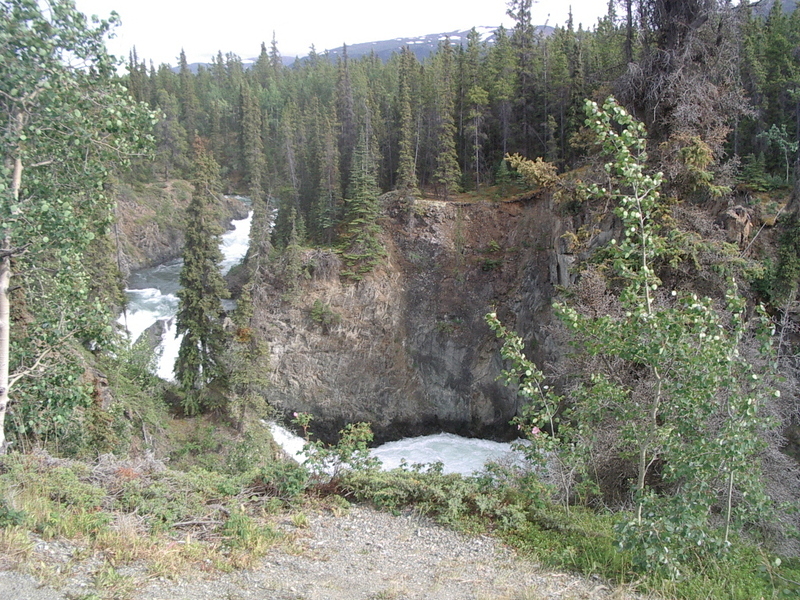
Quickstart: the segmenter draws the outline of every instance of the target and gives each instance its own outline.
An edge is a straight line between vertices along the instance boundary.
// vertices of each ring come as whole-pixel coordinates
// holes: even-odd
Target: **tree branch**
[[[60,338],[56,343],[49,346],[40,353],[33,365],[9,377],[8,387],[6,392],[10,391],[14,384],[22,378],[28,376],[39,367],[48,355],[74,335],[77,330],[72,330]]]

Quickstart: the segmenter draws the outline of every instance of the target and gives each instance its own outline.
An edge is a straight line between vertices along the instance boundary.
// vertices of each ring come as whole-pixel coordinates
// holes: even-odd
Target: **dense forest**
[[[664,160],[690,152],[709,152],[718,185],[731,185],[737,175],[763,187],[786,185],[791,176],[792,148],[799,138],[796,62],[792,54],[799,34],[800,16],[784,13],[778,2],[765,18],[752,15],[752,9],[719,3],[711,13],[704,2],[684,8],[665,3],[610,2],[608,14],[590,29],[576,28],[571,20],[546,36],[533,26],[530,1],[511,2],[509,13],[517,24],[510,31],[500,27],[488,42],[473,31],[465,47],[442,41],[439,50],[421,63],[406,47],[385,63],[370,55],[355,60],[314,53],[284,68],[277,43],[263,44],[256,62],[246,69],[237,55],[219,53],[212,63],[191,72],[183,54],[179,66],[149,64],[134,53],[129,57],[127,83],[131,96],[158,111],[156,174],[165,177],[187,176],[191,165],[191,137],[206,138],[229,189],[244,192],[281,210],[274,237],[277,246],[287,245],[289,216],[294,213],[305,240],[314,245],[339,244],[353,219],[354,173],[362,168],[371,172],[380,190],[418,189],[441,199],[500,183],[510,178],[506,154],[539,157],[565,171],[578,167],[586,155],[579,136],[584,125],[583,100],[615,94],[645,123]],[[141,167],[139,177],[153,177]],[[693,12],[705,15],[687,22]]]
[[[389,60],[314,52],[286,67],[274,38],[251,66],[221,50],[210,65],[155,65],[132,51],[122,72],[102,44],[115,19],[91,25],[67,2],[55,2],[45,15],[34,0],[1,0],[3,23],[0,51],[3,152],[0,265],[0,431],[0,451],[41,449],[90,459],[110,451],[152,451],[168,414],[187,419],[203,414],[229,427],[231,449],[193,438],[175,458],[201,455],[207,447],[226,455],[222,467],[204,456],[198,465],[237,478],[218,485],[231,498],[294,500],[307,488],[396,507],[415,502],[446,519],[481,517],[530,541],[553,529],[569,539],[575,532],[571,511],[618,511],[624,517],[592,523],[626,563],[604,565],[611,578],[651,572],[668,581],[707,577],[703,561],[720,562],[739,537],[757,539],[741,562],[756,561],[762,545],[796,556],[798,466],[785,446],[796,417],[796,299],[800,277],[800,223],[797,182],[800,141],[800,10],[715,0],[609,0],[607,15],[587,29],[570,21],[548,33],[535,26],[531,0],[510,0],[507,9],[515,25],[482,40],[474,28],[463,46],[444,39],[424,61],[402,47]],[[415,488],[402,475],[376,476],[364,454],[371,435],[366,424],[347,426],[338,445],[313,444],[318,471],[264,459],[275,448],[256,442],[250,420],[277,410],[264,402],[270,350],[256,319],[268,283],[285,291],[273,304],[292,305],[310,272],[301,255],[315,249],[336,257],[337,283],[357,290],[386,259],[386,207],[411,216],[420,201],[529,204],[543,200],[571,228],[558,238],[570,248],[571,272],[560,279],[554,308],[563,363],[551,367],[528,358],[552,358],[517,331],[525,328],[510,308],[493,300],[484,333],[495,332],[506,371],[499,372],[524,400],[512,423],[528,437],[527,457],[558,480],[540,481],[534,471],[459,484],[434,472]],[[123,341],[114,321],[123,304],[117,198],[180,180],[186,195],[178,332],[185,334],[176,366],[177,383],[160,382],[152,373],[152,347]],[[222,192],[249,196],[253,211],[250,251],[234,276],[237,307],[226,314],[220,302],[230,294],[219,272],[220,196]],[[781,561],[761,560],[774,592],[797,592],[794,572],[777,575]],[[481,271],[498,272],[506,250],[494,239],[481,250]],[[317,301],[308,317],[327,334],[342,317]],[[328,460],[350,465],[356,474],[320,483]],[[24,519],[0,496],[0,528]],[[294,425],[308,437],[313,416],[294,413]],[[459,334],[456,318],[437,323],[438,334]],[[570,568],[595,569],[592,557],[568,562]]]

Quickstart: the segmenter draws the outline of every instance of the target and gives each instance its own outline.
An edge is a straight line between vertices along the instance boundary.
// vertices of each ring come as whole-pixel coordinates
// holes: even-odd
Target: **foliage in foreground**
[[[335,477],[290,461],[241,458],[219,465],[217,469],[197,468],[178,472],[151,458],[121,460],[105,454],[92,463],[64,460],[36,453],[7,455],[0,462],[0,548],[9,560],[22,566],[37,563],[27,534],[28,530],[47,540],[66,538],[108,559],[96,576],[96,583],[121,577],[117,568],[140,560],[154,576],[172,577],[192,569],[228,570],[249,567],[273,545],[291,543],[275,526],[290,511],[296,528],[308,521],[303,511],[318,507],[340,512],[352,501],[367,502],[393,512],[410,510],[457,529],[476,532],[493,532],[541,564],[600,577],[677,598],[760,598],[789,597],[799,591],[800,567],[795,561],[780,560],[744,540],[724,557],[687,564],[679,580],[664,579],[658,572],[636,573],[633,553],[617,548],[614,531],[615,515],[574,506],[569,510],[554,501],[554,491],[527,468],[494,465],[473,478],[443,473],[440,464],[410,466],[384,473],[357,459],[339,470]],[[350,459],[359,456],[362,427],[353,427],[358,433],[344,439],[344,444],[324,448],[327,457]]]
[[[111,258],[110,226],[114,215],[113,195],[106,189],[114,169],[125,167],[131,157],[146,151],[155,117],[146,107],[132,100],[115,79],[115,64],[103,44],[113,22],[90,23],[66,0],[38,3],[32,0],[8,0],[0,3],[0,65],[0,239],[0,428],[0,453],[6,449],[5,428],[16,437],[43,439],[62,432],[76,409],[88,408],[92,401],[92,389],[78,345],[97,350],[107,349],[113,340],[110,305],[120,302],[120,287]],[[9,406],[9,423],[3,423]]]
[[[794,597],[800,590],[800,562],[778,558],[745,539],[739,540],[733,549],[724,556],[686,562],[679,579],[665,578],[660,571],[641,572],[636,567],[636,554],[630,550],[620,549],[616,542],[615,526],[619,516],[609,512],[577,507],[569,509],[554,501],[554,489],[541,483],[532,471],[494,465],[481,475],[470,477],[442,473],[440,464],[410,466],[386,472],[349,471],[338,481],[338,490],[348,498],[368,502],[392,512],[411,510],[461,530],[493,532],[537,562],[548,566],[600,577],[619,584],[631,584],[644,592],[656,592],[668,598],[705,598],[738,599]]]
[[[305,478],[296,486],[298,466],[282,462],[269,462],[245,473],[228,474],[201,469],[184,472],[167,469],[162,462],[149,458],[121,460],[106,454],[91,464],[36,454],[10,454],[3,458],[0,468],[0,546],[6,548],[5,557],[19,556],[22,562],[30,545],[19,540],[18,532],[30,531],[46,540],[68,539],[103,555],[116,566],[143,560],[153,576],[172,576],[191,568],[228,570],[249,567],[272,546],[282,540],[272,518],[296,503],[305,487]]]
[[[657,272],[667,247],[660,216],[664,210],[659,191],[663,174],[648,174],[645,129],[610,97],[602,107],[588,101],[586,126],[594,132],[605,156],[608,190],[593,186],[588,193],[616,203],[615,213],[622,224],[622,236],[605,249],[605,263],[600,267],[618,291],[602,290],[608,305],[602,312],[567,303],[555,304],[555,310],[572,336],[572,341],[585,363],[568,398],[559,398],[544,384],[544,374],[524,356],[522,339],[502,326],[494,313],[486,316],[490,326],[504,342],[502,355],[511,365],[504,375],[529,402],[528,420],[522,426],[541,457],[554,457],[563,476],[564,497],[569,501],[573,484],[585,484],[598,469],[596,456],[617,456],[631,464],[634,514],[621,516],[615,537],[620,548],[630,551],[640,572],[658,571],[677,580],[690,565],[721,559],[734,542],[736,533],[762,520],[771,507],[764,493],[758,453],[764,448],[763,434],[772,424],[762,415],[770,393],[771,373],[769,320],[763,316],[746,322],[746,304],[731,281],[723,305],[689,292],[663,290]],[[742,350],[748,344],[760,343],[760,351],[747,356]],[[568,416],[564,406],[574,409]]]

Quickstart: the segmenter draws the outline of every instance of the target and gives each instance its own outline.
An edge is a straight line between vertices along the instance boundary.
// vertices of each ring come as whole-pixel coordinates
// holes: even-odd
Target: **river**
[[[177,259],[156,267],[141,270],[131,274],[126,291],[127,311],[119,321],[128,330],[131,340],[135,340],[152,325],[161,322],[164,331],[160,348],[161,354],[156,373],[163,379],[173,380],[175,363],[181,339],[176,336],[175,321],[178,305],[179,276],[183,260]],[[372,455],[380,459],[385,469],[396,468],[404,459],[408,464],[442,462],[444,472],[467,474],[480,470],[487,461],[506,460],[513,455],[510,444],[478,439],[471,439],[444,433],[389,442],[372,450]],[[252,213],[247,218],[233,221],[231,230],[223,234],[220,247],[224,258],[220,266],[222,273],[226,273],[243,258],[247,250]],[[289,454],[302,460],[302,439],[276,424],[272,424],[271,429],[276,440]]]

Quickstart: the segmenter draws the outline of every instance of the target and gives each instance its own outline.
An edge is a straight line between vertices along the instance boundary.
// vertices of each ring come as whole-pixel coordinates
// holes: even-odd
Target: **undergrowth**
[[[495,534],[532,561],[553,568],[593,575],[667,598],[704,598],[737,599],[797,597],[800,591],[800,562],[768,553],[756,538],[737,541],[723,558],[698,560],[687,567],[679,579],[666,579],[656,573],[638,571],[634,555],[616,545],[614,528],[625,515],[587,506],[564,506],[531,469],[491,464],[482,474],[470,477],[444,473],[441,464],[406,466],[390,471],[380,471],[362,459],[362,432],[357,426],[346,431],[341,447],[326,448],[318,463],[327,464],[332,456],[342,460],[333,474],[278,459],[220,461],[216,470],[194,465],[180,472],[153,458],[119,459],[107,454],[90,463],[56,458],[44,453],[12,454],[0,458],[0,566],[20,568],[47,578],[54,568],[41,565],[30,534],[45,540],[70,539],[85,555],[103,558],[92,580],[98,597],[131,598],[136,586],[117,569],[136,562],[146,564],[149,576],[172,578],[192,570],[221,571],[250,568],[276,543],[292,547],[292,534],[285,531],[307,528],[309,510],[346,511],[351,501],[364,502],[394,513],[412,511],[460,531]]]
[[[250,567],[274,545],[286,541],[275,525],[279,515],[296,509],[302,504],[305,479],[294,474],[301,468],[290,463],[270,461],[244,472],[230,473],[195,468],[186,472],[169,469],[161,462],[150,458],[121,460],[107,454],[92,463],[55,458],[44,453],[6,455],[0,462],[0,548],[5,563],[11,566],[27,565],[33,555],[27,531],[44,540],[66,539],[81,547],[87,547],[118,565],[145,561],[152,576],[173,577],[191,568],[226,571]],[[97,573],[100,580],[108,582],[112,575]]]
[[[613,583],[631,585],[645,593],[654,593],[666,598],[695,599],[699,598],[743,600],[757,598],[788,598],[800,595],[800,562],[794,559],[788,560],[769,553],[755,540],[738,540],[734,549],[723,558],[698,560],[687,567],[680,579],[667,579],[658,573],[637,571],[634,555],[616,545],[614,528],[625,515],[586,507],[565,507],[552,499],[548,488],[530,473],[496,466],[489,468],[483,475],[471,477],[443,473],[434,464],[433,468],[413,467],[384,472],[348,472],[339,481],[338,491],[346,496],[396,513],[402,510],[411,510],[431,517],[443,524],[471,532],[492,532],[535,562],[551,567],[600,577]]]

